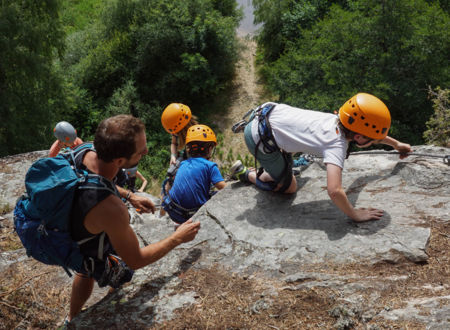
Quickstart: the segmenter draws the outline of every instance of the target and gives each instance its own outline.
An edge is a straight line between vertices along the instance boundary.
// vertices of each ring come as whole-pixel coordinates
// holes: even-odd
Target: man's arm
[[[131,191],[117,185],[116,186],[116,187],[121,197],[122,197],[129,201],[136,209],[140,209],[142,213],[150,213],[148,212],[154,213],[156,209],[154,203],[149,199],[143,196],[140,196],[131,192]]]
[[[115,196],[112,195],[107,198],[95,206],[87,215],[84,222],[86,229],[93,234],[97,234],[104,231],[108,236],[112,245],[117,253],[124,261],[127,265],[133,269],[138,269],[156,261],[163,257],[174,248],[179,245],[194,239],[200,227],[200,222],[193,223],[191,219],[181,225],[175,232],[168,237],[156,243],[140,248],[137,237],[129,223],[129,215],[126,206]]]
[[[378,220],[383,216],[383,212],[384,211],[370,208],[368,209],[360,208],[362,209],[355,209],[352,205],[348,199],[346,194],[342,187],[342,169],[338,166],[333,164],[327,163],[327,190],[330,198],[337,207],[348,216],[357,222],[361,222],[373,220]]]

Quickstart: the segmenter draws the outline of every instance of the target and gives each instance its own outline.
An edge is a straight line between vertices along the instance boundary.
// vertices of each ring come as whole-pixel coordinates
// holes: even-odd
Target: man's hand
[[[361,209],[356,209],[354,210],[355,214],[356,215],[351,218],[356,222],[363,222],[375,220],[380,220],[383,215],[383,210],[375,209],[371,208],[365,209],[367,208],[359,208]]]
[[[139,209],[141,213],[150,213],[148,212],[154,213],[156,209],[154,203],[149,199],[143,196],[142,196],[132,193],[129,198],[130,203],[132,204],[134,208]]]
[[[404,159],[404,158],[408,157],[408,153],[412,152],[411,146],[410,145],[405,143],[399,142],[395,147],[395,148],[400,154],[400,159]]]
[[[179,244],[188,242],[193,240],[198,232],[200,228],[200,222],[193,222],[191,218],[184,223],[179,226],[173,235]]]
[[[168,164],[172,165],[175,165],[177,160],[176,155],[172,154],[170,158],[170,163]]]

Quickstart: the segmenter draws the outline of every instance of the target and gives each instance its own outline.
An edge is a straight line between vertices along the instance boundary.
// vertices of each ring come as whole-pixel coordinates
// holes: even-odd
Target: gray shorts
[[[281,151],[278,150],[272,153],[268,154],[264,153],[259,149],[257,153],[256,158],[264,169],[275,181],[279,181],[283,176],[284,172],[286,169],[286,161]],[[254,157],[255,155],[255,149],[256,145],[253,139],[252,134],[252,120],[246,126],[244,131],[245,141],[247,147]]]

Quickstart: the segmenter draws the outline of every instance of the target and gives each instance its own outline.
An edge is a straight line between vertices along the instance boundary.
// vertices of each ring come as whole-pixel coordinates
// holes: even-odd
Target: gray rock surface
[[[370,264],[385,262],[394,264],[406,261],[422,263],[427,261],[426,249],[430,239],[429,218],[442,222],[450,222],[450,168],[439,159],[414,156],[399,161],[398,155],[366,154],[351,156],[346,162],[343,177],[343,185],[352,204],[358,207],[370,207],[383,209],[385,213],[379,222],[355,223],[338,210],[330,200],[326,190],[326,174],[323,164],[318,160],[302,171],[298,179],[298,192],[291,196],[261,191],[252,186],[233,181],[199,210],[193,219],[201,222],[201,229],[195,240],[178,247],[165,258],[136,272],[132,282],[92,306],[74,321],[79,328],[92,328],[101,323],[102,329],[119,324],[124,327],[141,327],[159,323],[174,317],[173,310],[195,303],[196,292],[176,292],[174,288],[181,282],[178,275],[190,268],[201,269],[219,264],[236,273],[275,279],[283,283],[286,290],[311,289],[325,287],[338,291],[342,301],[356,308],[365,302],[364,313],[359,309],[362,321],[377,318],[388,320],[419,320],[432,329],[450,328],[450,295],[441,293],[449,292],[450,282],[442,283],[442,287],[431,290],[435,295],[418,297],[416,301],[405,301],[404,308],[377,312],[369,306],[376,298],[376,293],[369,296],[361,295],[361,290],[376,291],[402,279],[402,277],[359,277],[355,275],[338,275],[311,271],[309,266],[325,265]],[[138,214],[130,206],[131,222],[143,246],[158,241],[168,236],[173,230],[173,222],[166,216]],[[25,161],[14,161],[14,156],[2,160],[0,203],[11,203],[20,193],[20,179],[28,167],[30,159],[40,154],[27,155]],[[426,146],[417,146],[415,152],[438,154],[450,154],[449,149]],[[11,262],[11,252],[0,254],[0,270]],[[427,317],[422,313],[424,308],[428,311]],[[4,217],[11,219],[11,212]],[[149,196],[157,203],[158,199]]]
[[[28,169],[34,161],[47,155],[49,151],[37,151],[35,152],[27,153],[0,158],[0,199],[0,207],[6,207],[13,208],[17,199],[25,190],[24,183],[24,178]]]

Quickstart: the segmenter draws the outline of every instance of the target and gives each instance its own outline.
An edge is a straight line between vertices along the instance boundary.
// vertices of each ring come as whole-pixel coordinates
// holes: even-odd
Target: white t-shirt
[[[269,119],[275,140],[278,146],[285,151],[289,153],[301,152],[323,157],[325,163],[330,163],[343,168],[348,146],[348,142],[338,126],[338,117],[334,114],[297,108],[284,104],[276,104],[275,108],[269,113]],[[258,126],[258,121],[256,118],[252,124],[252,137],[256,144],[259,141]],[[259,149],[262,151],[262,142]]]

